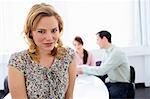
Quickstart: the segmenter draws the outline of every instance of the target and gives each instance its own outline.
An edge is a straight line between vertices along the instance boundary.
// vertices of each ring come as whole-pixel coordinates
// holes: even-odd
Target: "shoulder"
[[[66,57],[67,61],[68,59],[70,64],[71,63],[75,56],[75,52],[72,48],[68,47],[65,47],[67,51]]]
[[[70,48],[71,47],[66,47],[67,53],[67,54],[71,55],[75,55],[75,53],[74,49]]]
[[[11,66],[17,68],[18,70],[24,73],[25,73],[26,64],[27,52],[28,54],[27,50],[23,50],[25,51],[16,52],[12,54],[9,60],[9,64],[8,62],[9,66]]]
[[[125,53],[122,49],[122,48],[114,46],[113,45],[113,49],[112,53],[113,53],[120,56],[123,55],[125,55]]]
[[[26,55],[28,54],[27,50],[23,50],[23,51],[13,53],[12,55],[11,53],[11,58],[19,57],[17,58],[22,57],[28,56]]]
[[[23,50],[23,51],[12,53],[14,54],[11,54],[9,61],[9,62],[22,61],[27,58],[28,54],[28,51],[27,50]]]
[[[93,56],[92,55],[92,51],[87,51],[89,55]]]

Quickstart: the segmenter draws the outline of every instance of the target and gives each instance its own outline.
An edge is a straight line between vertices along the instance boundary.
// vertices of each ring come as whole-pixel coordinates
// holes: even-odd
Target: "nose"
[[[51,32],[47,32],[45,36],[45,39],[48,40],[52,40],[53,38],[53,34]]]
[[[76,47],[75,45],[75,49],[78,49],[77,45]]]

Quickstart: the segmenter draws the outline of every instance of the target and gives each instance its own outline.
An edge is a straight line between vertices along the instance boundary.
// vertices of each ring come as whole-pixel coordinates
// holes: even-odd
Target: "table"
[[[83,75],[79,75],[76,79],[74,89],[73,97],[75,97],[72,99],[109,99],[109,94],[107,88],[103,82],[102,80],[95,76],[89,75],[85,75],[85,74]],[[10,93],[3,99],[11,99]]]
[[[91,75],[87,75],[83,74],[85,75],[79,75],[76,80],[74,90],[74,95],[73,93],[74,99],[109,99],[109,94],[107,88],[103,82],[102,80],[95,76]]]

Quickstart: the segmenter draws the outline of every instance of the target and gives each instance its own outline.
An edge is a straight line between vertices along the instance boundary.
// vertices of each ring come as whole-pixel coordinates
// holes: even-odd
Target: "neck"
[[[47,57],[51,56],[50,53],[51,52],[47,52],[41,51],[39,49],[39,56],[41,57],[45,56],[43,57],[47,56]]]
[[[78,51],[76,52],[79,54],[83,54],[83,48]]]
[[[109,43],[105,46],[105,50],[106,49],[110,48],[112,44],[110,43]]]

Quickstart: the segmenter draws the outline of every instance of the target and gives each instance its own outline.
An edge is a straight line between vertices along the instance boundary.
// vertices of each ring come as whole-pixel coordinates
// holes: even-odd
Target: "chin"
[[[51,52],[54,48],[55,47],[49,49]]]
[[[43,50],[47,51],[51,51],[55,48],[53,47],[48,47],[50,48],[46,48]]]

